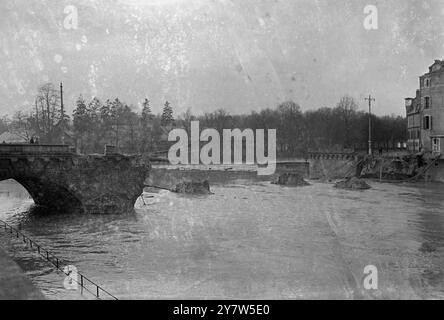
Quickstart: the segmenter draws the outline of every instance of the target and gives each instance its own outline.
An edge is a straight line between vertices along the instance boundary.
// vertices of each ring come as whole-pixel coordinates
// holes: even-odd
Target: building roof
[[[439,71],[443,71],[444,69],[444,60],[435,60],[433,64],[429,67],[429,72],[424,75],[425,76],[429,75],[431,73]]]
[[[417,98],[405,98],[406,104],[405,103],[406,111],[407,115],[415,114],[420,112],[421,106]]]

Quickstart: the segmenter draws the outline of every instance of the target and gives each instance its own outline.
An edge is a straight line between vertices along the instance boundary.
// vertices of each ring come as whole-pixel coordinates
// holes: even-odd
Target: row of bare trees
[[[24,139],[28,140],[33,136],[38,136],[43,143],[55,143],[60,142],[61,131],[62,129],[61,123],[60,98],[60,93],[53,84],[49,83],[39,87],[34,102],[33,107],[25,112],[21,111],[16,112],[11,119],[5,116],[0,123],[0,127],[1,131],[6,131],[8,130],[20,136]],[[65,122],[70,118],[65,116]]]
[[[81,96],[77,99],[71,118],[65,116],[63,127],[61,126],[60,99],[59,93],[52,84],[45,84],[39,88],[33,109],[26,112],[17,112],[12,119],[6,118],[0,119],[0,132],[7,130],[19,133],[23,136],[38,135],[43,143],[60,143],[61,131],[64,127],[72,138],[70,143],[74,144],[81,153],[101,153],[105,144],[116,145],[121,152],[130,153],[146,153],[165,150],[168,146],[167,138],[169,130],[174,126],[184,128],[189,131],[191,120],[200,120],[200,128],[216,128],[221,134],[223,129],[235,128],[268,129],[277,129],[277,152],[280,157],[302,156],[309,150],[324,150],[365,149],[368,141],[368,113],[359,110],[356,102],[351,96],[343,96],[335,107],[304,111],[295,102],[287,101],[272,109],[265,109],[247,114],[233,115],[222,109],[200,115],[193,115],[190,109],[174,118],[172,105],[167,101],[163,107],[162,114],[153,115],[148,98],[141,103],[142,109],[125,103],[116,98],[107,100],[103,102],[97,98],[87,101]],[[374,146],[388,149],[395,148],[398,142],[406,141],[406,122],[404,117],[388,116],[380,117],[372,116]]]

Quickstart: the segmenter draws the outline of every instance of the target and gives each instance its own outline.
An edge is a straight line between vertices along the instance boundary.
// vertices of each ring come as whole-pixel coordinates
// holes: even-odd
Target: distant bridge
[[[142,193],[145,179],[150,169],[150,162],[139,156],[128,156],[115,153],[111,148],[102,155],[77,155],[71,146],[63,145],[13,144],[0,144],[0,180],[13,179],[22,185],[29,193],[36,204],[62,211],[77,209],[86,213],[121,213],[133,210],[135,202]]]
[[[310,151],[308,154],[308,159],[314,160],[315,159],[319,159],[330,160],[328,159],[335,160],[351,160],[356,159],[357,153],[353,152],[314,152]]]

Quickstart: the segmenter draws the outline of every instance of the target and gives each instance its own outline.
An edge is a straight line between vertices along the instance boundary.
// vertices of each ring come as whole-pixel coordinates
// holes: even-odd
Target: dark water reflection
[[[22,196],[0,194],[0,218],[21,227],[23,232],[93,279],[120,298],[195,298],[199,299],[214,298],[288,299],[299,298],[444,298],[443,272],[444,258],[444,190],[442,184],[411,184],[395,185],[372,183],[373,189],[363,192],[352,192],[334,189],[331,185],[313,182],[313,186],[295,189],[271,185],[267,182],[244,179],[216,184],[213,188],[215,195],[202,197],[186,197],[162,191],[157,197],[150,199],[151,204],[131,214],[93,216],[65,214],[49,214],[32,208],[32,200]],[[63,277],[44,261],[24,247],[22,243],[0,232],[0,241],[50,299],[79,298],[78,294],[64,290]],[[372,292],[363,289],[364,267],[369,264],[377,266],[379,271],[379,290]]]

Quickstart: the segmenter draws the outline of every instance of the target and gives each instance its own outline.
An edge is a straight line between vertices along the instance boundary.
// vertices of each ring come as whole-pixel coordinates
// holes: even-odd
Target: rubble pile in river
[[[202,181],[183,181],[179,183],[176,184],[171,190],[172,192],[186,194],[212,194],[208,180],[204,180]]]
[[[415,176],[426,163],[426,162],[419,153],[418,155],[407,155],[402,157],[386,158],[377,158],[377,159],[369,157],[365,159],[362,164],[362,170],[359,175],[364,178],[381,178],[387,180],[403,180]]]
[[[286,172],[288,173],[283,173],[276,177],[274,181],[272,181],[272,185],[273,184],[288,186],[306,186],[311,185],[306,181],[305,181],[301,175],[297,173],[292,173]]]
[[[347,178],[336,183],[334,187],[336,188],[352,190],[366,190],[371,188],[372,187],[365,182],[365,181],[355,177],[351,177],[353,178]]]

